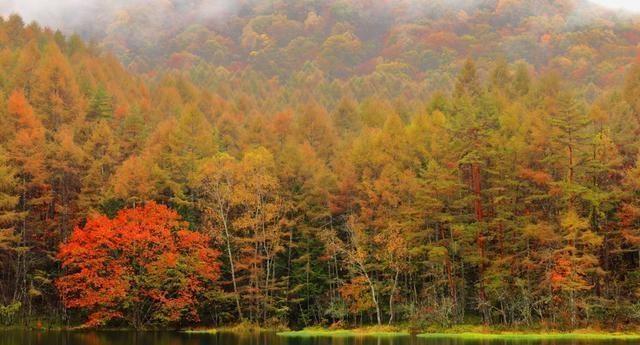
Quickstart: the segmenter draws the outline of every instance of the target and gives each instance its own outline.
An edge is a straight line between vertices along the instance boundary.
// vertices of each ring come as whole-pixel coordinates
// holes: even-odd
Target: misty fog
[[[87,36],[103,33],[107,31],[112,18],[126,11],[130,17],[132,13],[144,14],[145,20],[150,21],[154,24],[166,24],[172,22],[172,17],[184,19],[189,16],[194,21],[224,19],[229,17],[245,5],[254,3],[254,0],[104,0],[0,0],[0,15],[6,16],[17,12],[27,23],[35,21],[42,25],[61,30],[67,33],[75,32]],[[496,1],[492,0],[460,0],[440,1],[418,0],[391,0],[413,10],[407,11],[407,15],[412,16],[428,15],[444,7],[451,9],[463,9],[468,10],[477,5],[488,6],[495,5]],[[619,1],[612,3],[602,0],[590,2],[614,8],[633,8],[635,1]],[[533,0],[528,6],[537,7]],[[126,18],[125,20],[135,20],[138,18]],[[278,6],[276,1],[270,6]],[[380,0],[381,4],[390,2]]]
[[[98,0],[0,0],[0,14],[4,16],[12,14],[19,14],[27,22],[37,21],[39,24],[67,32],[74,32],[87,35],[96,34],[104,32],[111,18],[118,15],[120,11],[134,9],[143,10],[148,9],[152,12],[158,13],[159,11],[169,16],[186,10],[204,18],[211,18],[226,14],[234,10],[239,2],[232,0],[179,0],[175,1],[169,0],[110,0],[106,1]]]

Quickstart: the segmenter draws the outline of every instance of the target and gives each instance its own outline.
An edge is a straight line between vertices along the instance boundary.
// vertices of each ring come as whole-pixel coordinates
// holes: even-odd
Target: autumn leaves
[[[188,225],[173,211],[164,206],[150,202],[137,208],[120,211],[113,220],[103,216],[88,219],[84,227],[75,229],[68,241],[60,246],[58,257],[64,274],[56,283],[66,307],[83,309],[88,312],[87,326],[103,326],[111,321],[124,320],[135,328],[147,327],[153,324],[177,324],[184,320],[195,322],[199,321],[198,307],[203,294],[219,277],[218,251],[211,248],[211,237],[188,229]]]

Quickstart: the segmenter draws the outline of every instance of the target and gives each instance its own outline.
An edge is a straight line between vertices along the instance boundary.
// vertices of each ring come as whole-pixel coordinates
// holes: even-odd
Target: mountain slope
[[[202,8],[212,2],[145,0],[151,7],[132,6],[95,18],[105,29],[91,45],[13,16],[0,20],[0,269],[0,323],[29,322],[47,317],[62,324],[149,327],[167,327],[247,321],[267,325],[351,325],[396,322],[420,329],[472,322],[510,326],[575,328],[591,326],[634,329],[639,323],[640,249],[640,64],[634,64],[637,19],[621,17],[583,2],[545,1],[408,2],[404,1],[245,1],[236,7]],[[178,216],[153,202],[172,208],[186,221],[166,227],[152,220],[157,209],[175,224]],[[210,274],[206,280],[195,279],[194,270]],[[104,218],[124,210],[116,222]],[[170,248],[157,245],[156,232]],[[188,228],[211,237],[206,237],[179,230]],[[127,63],[127,70],[111,52]]]
[[[140,72],[162,69],[194,70],[221,66],[235,74],[251,69],[269,78],[276,76],[286,83],[311,65],[319,70],[328,80],[370,77],[377,72],[408,76],[412,82],[432,84],[426,87],[431,91],[448,83],[467,56],[478,60],[481,68],[502,55],[510,62],[524,60],[538,71],[555,70],[567,78],[585,85],[589,83],[604,86],[619,82],[625,67],[634,59],[640,33],[638,18],[603,9],[586,1],[560,0],[533,0],[419,1],[411,0],[389,1],[356,0],[306,1],[242,1],[232,8],[215,10],[204,7],[209,1],[158,1],[156,5],[132,6],[119,11],[98,39],[105,48],[116,53],[128,67]]]

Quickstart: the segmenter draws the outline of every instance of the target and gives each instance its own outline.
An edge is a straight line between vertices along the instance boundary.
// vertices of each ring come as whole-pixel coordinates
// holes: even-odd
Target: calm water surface
[[[603,341],[561,340],[547,341],[523,341],[487,340],[423,339],[412,336],[384,337],[333,337],[290,338],[278,336],[274,333],[239,334],[233,333],[203,334],[189,334],[173,332],[122,332],[118,331],[106,332],[89,331],[85,332],[50,332],[0,331],[0,345],[526,345],[621,345],[640,344],[636,341],[623,341],[619,340]]]

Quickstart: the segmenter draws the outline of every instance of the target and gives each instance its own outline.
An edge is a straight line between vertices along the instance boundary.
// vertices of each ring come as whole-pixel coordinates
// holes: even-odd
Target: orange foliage
[[[207,284],[217,279],[219,274],[218,251],[208,247],[210,240],[206,235],[187,230],[187,224],[180,219],[176,212],[164,206],[149,201],[145,206],[121,211],[113,220],[102,215],[88,220],[84,227],[75,229],[69,241],[61,245],[58,255],[66,274],[56,282],[66,308],[83,308],[91,313],[86,325],[93,326],[101,325],[113,320],[124,318],[136,327],[155,321],[177,322],[183,318],[196,319],[196,296],[205,291]],[[140,310],[144,306],[152,306],[150,315],[141,315]]]
[[[367,283],[366,278],[360,276],[352,279],[351,282],[344,284],[339,290],[341,296],[347,303],[351,312],[356,313],[368,310],[374,307],[374,304],[371,297]]]
[[[545,186],[551,183],[553,180],[552,176],[546,172],[542,171],[537,171],[532,169],[526,168],[520,168],[520,177],[533,182],[538,185]]]

